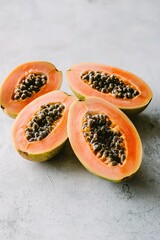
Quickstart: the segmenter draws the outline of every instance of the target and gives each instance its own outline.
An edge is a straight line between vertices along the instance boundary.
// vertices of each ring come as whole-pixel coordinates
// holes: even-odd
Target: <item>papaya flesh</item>
[[[38,97],[42,95],[51,91],[59,89],[61,85],[62,79],[62,72],[57,70],[53,64],[48,62],[38,61],[36,62],[28,62],[20,65],[13,70],[6,78],[3,82],[0,89],[0,103],[1,107],[4,111],[7,114],[11,117],[15,118],[20,111],[29,103]]]
[[[37,98],[26,106],[22,110],[18,115],[13,124],[12,130],[12,134],[13,144],[15,148],[22,157],[32,161],[40,162],[45,161],[49,159],[59,152],[62,147],[67,139],[67,125],[68,111],[71,104],[75,99],[75,96],[70,96],[63,92],[59,90],[55,90]]]
[[[127,179],[135,174],[141,165],[142,157],[142,144],[138,132],[128,117],[119,109],[109,102],[97,97],[88,97],[83,101],[76,100],[71,106],[69,111],[67,128],[69,140],[74,151],[78,159],[87,170],[96,175],[109,180],[117,182],[122,181]]]
[[[70,87],[74,93],[79,99],[83,100],[87,97],[94,96],[102,98],[110,102],[119,108],[123,111],[128,115],[133,115],[139,113],[145,109],[150,102],[152,98],[152,92],[150,88],[142,79],[130,72],[111,66],[104,65],[100,64],[90,63],[83,63],[72,66],[67,72],[67,77],[68,83]]]

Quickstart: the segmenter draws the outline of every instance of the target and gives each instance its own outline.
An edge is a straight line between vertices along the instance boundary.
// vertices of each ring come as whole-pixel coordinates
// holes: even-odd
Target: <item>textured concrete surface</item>
[[[72,64],[90,61],[114,65],[133,72],[143,78],[152,88],[154,95],[152,102],[144,112],[133,119],[141,137],[144,151],[142,168],[130,181],[119,184],[115,184],[96,177],[87,172],[75,156],[68,142],[60,155],[45,163],[33,163],[22,159],[12,147],[11,136],[11,128],[13,121],[0,110],[0,240],[51,240],[55,239],[62,240],[98,240],[125,240],[160,240],[160,108],[159,86],[160,70],[159,63],[160,57],[160,1],[134,0],[76,0],[47,0],[43,1],[33,0],[24,1],[18,0],[7,1],[0,0],[0,83],[13,68],[22,63],[32,60],[44,60],[53,62],[64,74],[62,89],[70,93],[65,76],[65,72]]]

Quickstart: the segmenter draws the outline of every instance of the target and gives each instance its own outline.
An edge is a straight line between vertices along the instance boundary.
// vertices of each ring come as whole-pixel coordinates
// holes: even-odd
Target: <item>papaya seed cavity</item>
[[[41,106],[39,110],[33,115],[31,119],[28,123],[25,130],[25,135],[26,139],[30,142],[41,140],[48,136],[48,135],[55,127],[58,122],[62,116],[63,111],[65,107],[64,106],[63,104],[59,103],[49,103]]]
[[[123,80],[116,76],[112,74],[110,76],[108,73],[96,71],[86,71],[82,73],[81,78],[85,83],[89,85],[94,89],[100,92],[107,94],[111,93],[114,97],[124,99],[132,99],[139,95],[139,91],[132,86],[128,83],[123,81]]]
[[[118,126],[112,123],[112,122],[106,114],[96,113],[90,114],[92,113],[86,113],[83,118],[82,128],[83,134],[91,149],[98,158],[106,164],[111,164],[109,165],[115,166],[118,164],[122,165],[124,162],[126,158],[126,151],[124,137],[123,135],[118,128]]]
[[[12,97],[13,100],[26,100],[24,99],[34,96],[32,95],[40,91],[43,86],[47,83],[47,76],[45,74],[41,73],[32,73],[23,78],[22,80],[19,84],[14,90]]]

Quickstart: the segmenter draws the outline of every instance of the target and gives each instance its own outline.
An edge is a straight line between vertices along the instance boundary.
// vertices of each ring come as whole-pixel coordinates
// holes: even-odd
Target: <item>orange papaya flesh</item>
[[[71,104],[75,99],[75,96],[70,96],[60,90],[56,90],[45,94],[37,98],[26,106],[22,110],[18,115],[15,120],[13,124],[12,130],[12,134],[13,144],[15,148],[22,157],[32,161],[40,162],[45,161],[49,159],[59,152],[62,147],[67,139],[67,125],[68,111]],[[28,129],[28,125],[31,121],[36,115],[43,106],[49,106],[57,103],[62,105],[64,109],[63,110],[60,118],[56,121],[52,121],[51,126],[55,125],[54,126],[47,136],[40,140],[35,140],[29,139],[28,141],[27,136],[26,129]],[[35,131],[33,128],[34,134],[35,134],[42,129],[42,131],[47,127],[42,123],[46,120],[46,115],[44,119],[44,116],[39,123],[38,121],[38,126]],[[47,114],[52,114],[51,111]],[[49,116],[47,115],[48,118],[50,118]],[[36,124],[37,126],[37,121]]]
[[[133,115],[140,112],[144,110],[150,102],[152,98],[152,92],[150,88],[142,79],[130,72],[111,66],[104,65],[100,64],[90,63],[82,63],[72,66],[67,72],[67,78],[69,86],[77,97],[82,100],[89,96],[94,96],[102,98],[110,102],[116,106],[129,115]],[[102,81],[106,83],[103,86],[106,84],[106,89],[99,88],[99,90],[96,89],[96,85],[91,87],[92,83],[92,78],[84,81],[82,78],[86,72],[91,73],[92,71],[99,72],[101,76],[105,73],[110,79],[104,80],[102,79],[104,78],[96,79],[97,85]],[[116,86],[116,84],[111,78],[111,76],[117,79],[121,82],[121,86],[118,86],[118,89],[111,88],[111,91],[107,90],[109,89],[106,82],[110,82]],[[128,86],[129,91],[133,91],[137,92],[133,98],[133,94],[128,93],[125,95],[121,94]],[[113,92],[118,92],[117,96]]]
[[[62,72],[57,70],[53,64],[48,62],[38,61],[36,62],[28,62],[20,65],[13,70],[6,78],[3,82],[0,89],[0,103],[1,107],[4,111],[7,114],[11,117],[15,118],[20,111],[29,103],[38,97],[48,92],[59,89],[61,85],[62,79]],[[14,99],[13,96],[15,91],[22,85],[26,78],[27,78],[32,75],[34,75],[40,77],[43,75],[46,77],[46,82],[40,87],[39,87],[38,91],[33,89],[31,95],[31,89],[29,93],[30,95],[24,99],[20,98],[18,99]],[[28,92],[30,86],[26,85],[25,87],[25,91]],[[33,80],[29,82],[33,85]],[[22,94],[24,90],[22,91],[20,90]]]
[[[128,179],[136,173],[139,168],[141,164],[142,158],[142,146],[140,138],[138,133],[136,129],[128,117],[120,110],[112,104],[100,98],[96,97],[88,97],[83,101],[75,101],[71,106],[69,112],[67,128],[69,140],[74,151],[77,157],[82,164],[87,170],[96,175],[109,180],[117,182],[122,181]],[[98,134],[98,128],[91,126],[94,130],[91,134],[86,137],[87,133],[82,130],[88,131],[88,126],[84,120],[86,115],[91,115],[91,119],[86,120],[92,122],[93,122],[93,117],[98,114],[103,115],[108,117],[112,124],[113,129],[111,128],[108,130],[105,124],[105,128],[104,125],[100,135],[94,142],[95,135]],[[117,143],[113,143],[113,139],[115,139],[111,137],[116,135],[112,134],[115,133],[115,129],[121,133],[122,146],[119,145],[119,149],[123,149],[123,155],[125,154],[121,160],[116,156],[116,164],[113,156],[114,150]],[[107,135],[107,131],[109,131],[112,129],[111,135]],[[105,138],[99,138],[104,134],[102,133],[106,133]],[[99,144],[100,149],[97,152],[96,147]],[[103,155],[106,153],[106,149],[109,154]]]

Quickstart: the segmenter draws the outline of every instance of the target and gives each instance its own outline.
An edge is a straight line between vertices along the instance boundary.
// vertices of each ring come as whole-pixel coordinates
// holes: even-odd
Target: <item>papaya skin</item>
[[[97,174],[93,172],[89,169],[83,164],[83,165],[86,169],[88,172],[89,172],[93,175],[102,179],[107,180],[114,183],[118,183],[116,184],[128,181],[135,176],[136,173],[133,173],[132,175],[124,177],[124,178],[117,180],[110,179]]]
[[[31,161],[38,162],[42,162],[46,161],[50,159],[60,152],[63,147],[65,144],[67,140],[66,141],[56,148],[51,151],[41,154],[32,154],[18,150],[17,150],[19,154],[20,155],[24,158]]]
[[[4,113],[10,117],[14,119],[16,118],[17,114],[13,114],[12,112],[6,111],[6,110],[1,104],[1,108]]]
[[[21,64],[11,71],[11,73],[6,77],[1,85],[0,90],[0,105],[3,111],[9,116],[13,118],[15,118],[17,115],[25,106],[38,97],[48,92],[59,89],[61,85],[62,81],[62,72],[57,70],[57,69],[53,64],[49,62],[40,61],[37,61],[33,62],[29,62]],[[46,75],[47,77],[47,83],[43,86],[41,88],[37,93],[35,93],[30,97],[26,98],[23,100],[13,100],[12,98],[15,87],[30,73],[42,73]]]
[[[106,100],[110,102],[116,106],[129,116],[132,116],[138,114],[144,110],[149,104],[153,98],[153,94],[149,86],[140,78],[134,74],[116,67],[104,65],[103,64],[91,63],[82,63],[74,65],[67,71],[67,79],[69,86],[74,94],[80,99],[83,100],[87,97],[94,96],[99,97]],[[139,95],[132,99],[122,99],[113,97],[110,93],[108,94],[100,92],[95,89],[91,88],[89,85],[82,81],[80,76],[86,71],[95,71],[106,72],[109,74],[114,74],[118,77],[128,82],[135,87],[139,91]]]
[[[69,111],[67,128],[69,140],[73,150],[79,160],[86,169],[91,173],[95,175],[104,179],[109,180],[113,182],[123,182],[129,180],[139,169],[141,165],[143,152],[142,149],[142,144],[138,133],[135,127],[129,118],[120,110],[112,104],[100,98],[96,97],[89,97],[82,101],[83,100],[78,101],[78,100],[73,103],[72,104]],[[119,126],[120,131],[124,134],[124,136],[126,147],[126,158],[125,162],[121,165],[111,166],[113,165],[107,165],[98,158],[96,156],[91,149],[89,145],[86,141],[83,135],[82,126],[82,117],[88,112],[105,113],[111,120],[114,123]],[[74,124],[75,128],[71,128]]]

